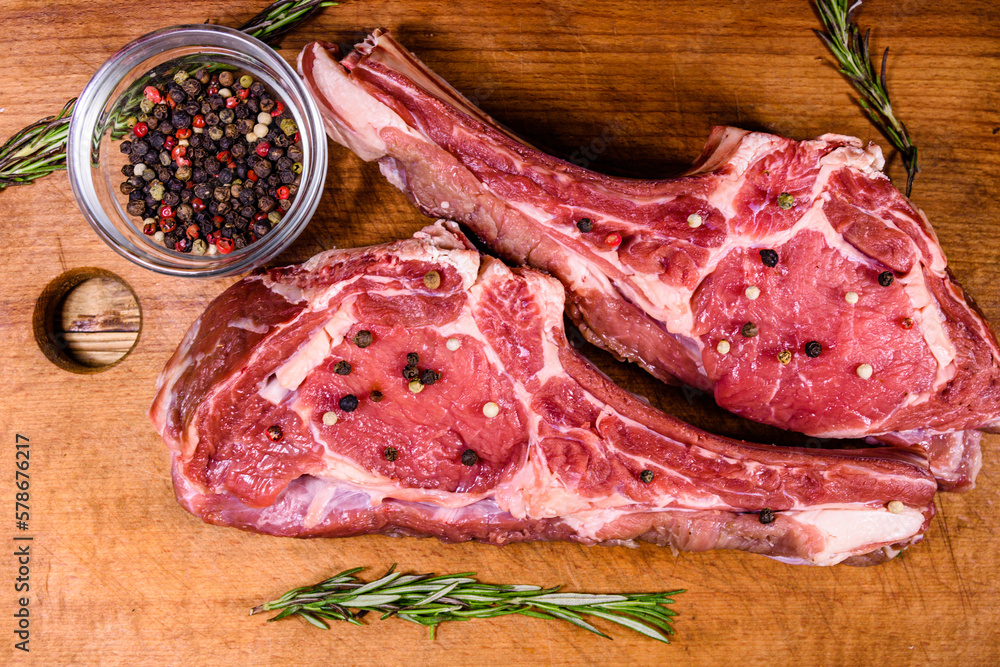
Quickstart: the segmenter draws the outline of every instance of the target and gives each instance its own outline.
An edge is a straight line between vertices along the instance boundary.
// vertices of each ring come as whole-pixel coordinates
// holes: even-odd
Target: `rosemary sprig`
[[[21,130],[6,141],[0,148],[0,191],[10,185],[25,184],[65,167],[65,154],[70,118],[76,98],[69,100],[57,115],[44,118]]]
[[[558,593],[559,587],[545,588],[529,585],[500,585],[480,583],[470,572],[447,575],[405,575],[394,571],[395,565],[380,579],[366,583],[353,576],[365,568],[360,567],[347,570],[314,585],[291,590],[278,599],[254,607],[249,615],[280,610],[269,622],[297,615],[319,628],[328,629],[327,620],[343,621],[362,626],[360,619],[369,612],[380,613],[383,620],[394,616],[429,627],[431,640],[439,623],[518,614],[549,620],[563,620],[605,638],[612,639],[582,618],[586,615],[604,619],[661,642],[669,643],[668,636],[674,634],[672,619],[678,613],[664,606],[674,603],[671,597],[685,591],[612,595],[573,593]]]
[[[907,172],[906,196],[910,196],[915,175],[919,172],[917,148],[911,141],[904,124],[895,117],[890,101],[886,80],[886,67],[889,48],[885,49],[881,62],[881,68],[877,70],[871,59],[869,49],[870,28],[862,36],[859,28],[853,21],[853,15],[862,4],[862,0],[815,0],[815,5],[827,32],[815,31],[839,63],[839,70],[851,83],[859,94],[859,103],[876,126],[899,152]]]
[[[277,38],[293,29],[298,25],[308,20],[322,8],[339,5],[337,2],[322,0],[279,0],[270,5],[257,15],[242,25],[238,29],[268,44],[274,45]]]
[[[76,97],[68,102],[57,115],[44,118],[19,131],[0,146],[0,191],[11,185],[24,185],[66,167],[65,155],[69,124]],[[339,4],[324,0],[277,0],[238,29],[269,44],[273,44],[281,36],[309,19],[322,8]],[[129,115],[122,110],[114,120],[114,128],[118,135],[127,129],[124,118]],[[132,106],[138,107],[138,100]]]

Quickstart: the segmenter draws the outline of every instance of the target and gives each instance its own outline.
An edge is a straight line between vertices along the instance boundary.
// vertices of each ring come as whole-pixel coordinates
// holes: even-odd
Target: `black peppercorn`
[[[647,484],[652,482],[654,478],[654,474],[650,469],[645,469],[640,472],[639,478],[642,483]]]
[[[181,87],[188,96],[194,97],[198,95],[201,91],[202,86],[198,80],[194,78],[189,78],[182,83]]]
[[[461,457],[461,461],[463,465],[468,466],[472,466],[476,464],[479,459],[478,454],[474,450],[470,448],[463,451]]]
[[[582,218],[576,223],[578,228],[581,232],[586,233],[591,232],[593,228],[593,223],[591,219],[587,218]]]
[[[408,365],[415,365],[419,363],[419,356],[416,352],[411,352],[407,354],[406,359]]]
[[[128,140],[121,142],[119,148],[121,153],[126,154],[130,153],[132,146],[132,142]]]
[[[273,198],[266,196],[258,198],[257,205],[261,212],[267,213],[274,209],[276,202]]]
[[[421,373],[420,378],[422,384],[427,385],[432,385],[440,378],[439,374],[432,370],[426,369]]]
[[[810,341],[805,344],[805,352],[807,356],[811,358],[815,358],[819,356],[822,352],[822,346],[819,342],[814,340],[815,341]]]
[[[253,166],[253,170],[259,178],[267,178],[270,174],[271,170],[271,166],[269,162],[265,159],[261,159]]]
[[[344,360],[339,360],[334,368],[335,373],[339,375],[345,376],[350,375],[352,369],[351,364]]]
[[[769,524],[774,522],[776,517],[774,511],[768,508],[763,508],[759,513],[759,520],[761,524]]]
[[[763,264],[768,267],[773,267],[777,265],[779,258],[777,252],[772,249],[761,249],[759,253]]]
[[[345,412],[352,412],[357,409],[359,402],[356,396],[349,394],[342,397],[339,401],[339,408]]]
[[[268,437],[273,441],[279,441],[283,438],[283,433],[280,425],[273,425],[267,428],[267,433]]]
[[[416,366],[411,364],[407,364],[409,365],[405,366],[402,373],[404,378],[410,380],[418,378],[419,372]]]
[[[259,237],[265,236],[271,229],[270,224],[265,220],[261,220],[254,223],[253,228],[254,233]]]
[[[372,401],[376,403],[380,402],[383,398],[383,392],[376,390],[372,390],[369,396]]]
[[[371,332],[367,330],[361,330],[354,336],[353,341],[358,348],[367,348],[373,341],[373,336]]]
[[[387,446],[383,451],[383,455],[386,460],[390,462],[396,461],[398,457],[398,452],[396,448],[391,446]]]
[[[894,274],[890,271],[884,271],[878,275],[878,283],[884,287],[888,287],[892,285],[894,281]]]

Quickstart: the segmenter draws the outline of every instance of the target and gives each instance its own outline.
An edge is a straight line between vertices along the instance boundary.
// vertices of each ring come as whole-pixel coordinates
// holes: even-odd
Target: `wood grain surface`
[[[926,540],[889,564],[867,569],[793,567],[743,553],[679,554],[650,546],[594,548],[562,543],[491,546],[379,537],[301,541],[261,536],[205,525],[179,508],[171,490],[168,453],[145,416],[157,375],[193,319],[234,279],[199,281],[163,277],[134,266],[101,244],[74,204],[64,172],[37,183],[0,192],[0,388],[0,643],[0,664],[216,665],[263,664],[618,664],[997,665],[1000,656],[1000,436],[984,436],[984,466],[973,492],[941,495]],[[814,33],[818,20],[805,0],[760,2],[517,2],[485,0],[471,4],[413,0],[406,2],[344,2],[283,39],[281,54],[289,60],[312,38],[350,44],[371,27],[385,26],[429,65],[503,123],[557,154],[585,156],[592,168],[612,173],[668,177],[698,155],[712,124],[733,124],[803,139],[834,131],[885,143],[865,119]],[[933,222],[954,272],[995,325],[1000,322],[1000,7],[993,1],[870,0],[858,18],[873,30],[873,51],[892,46],[888,74],[895,107],[919,146],[922,167],[912,197]],[[615,630],[612,642],[557,623],[514,617],[442,627],[435,642],[419,627],[395,620],[319,631],[296,619],[273,624],[246,614],[252,605],[350,566],[366,565],[375,573],[393,563],[411,571],[475,571],[487,581],[566,585],[567,590],[600,592],[681,588],[677,639],[668,647]],[[266,3],[181,1],[62,3],[8,0],[3,3],[5,56],[0,63],[0,138],[60,108],[119,46],[155,28],[207,20],[236,27]],[[43,287],[66,270],[96,266],[120,275],[137,293],[143,314],[138,345],[122,363],[104,372],[81,376],[58,368],[42,355],[32,335],[32,312]],[[313,222],[279,261],[293,263],[329,247],[373,244],[408,235],[427,222],[376,170],[334,145],[324,199]],[[619,383],[710,432],[752,439],[797,442],[793,437],[724,415],[706,397],[661,386],[638,370],[588,348],[587,353]],[[30,529],[18,532],[14,522],[16,433],[30,438]],[[31,536],[30,593],[15,593],[17,536]],[[16,598],[30,597],[30,654],[14,649]],[[901,182],[899,158],[890,155],[889,174]]]

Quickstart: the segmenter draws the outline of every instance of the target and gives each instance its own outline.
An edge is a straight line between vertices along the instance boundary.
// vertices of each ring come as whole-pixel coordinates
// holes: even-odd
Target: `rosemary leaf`
[[[674,634],[673,620],[678,613],[664,606],[674,603],[672,597],[685,591],[612,595],[577,593],[558,593],[559,587],[544,588],[526,585],[497,585],[478,582],[472,573],[438,576],[432,575],[404,575],[394,572],[395,565],[382,577],[366,584],[354,577],[362,568],[347,570],[314,585],[293,589],[279,598],[254,607],[250,615],[279,610],[271,621],[298,615],[317,627],[327,627],[321,619],[346,621],[361,626],[360,618],[369,611],[381,612],[381,620],[395,617],[428,627],[431,639],[435,638],[437,626],[444,622],[488,618],[517,614],[545,620],[561,620],[603,637],[610,638],[582,617],[589,616],[603,619],[661,642],[669,643],[668,636]]]
[[[872,63],[869,48],[870,29],[863,34],[853,20],[853,15],[862,5],[862,0],[814,0],[817,11],[825,28],[825,32],[817,31],[818,36],[837,61],[840,73],[848,80],[859,94],[858,102],[871,121],[899,152],[907,172],[906,196],[910,196],[914,179],[919,170],[917,146],[913,145],[904,124],[895,117],[890,101],[886,78],[886,71],[889,48],[884,50],[879,68]]]

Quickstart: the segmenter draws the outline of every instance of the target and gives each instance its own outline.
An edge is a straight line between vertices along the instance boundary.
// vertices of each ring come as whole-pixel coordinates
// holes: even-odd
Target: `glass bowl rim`
[[[243,273],[270,261],[294,241],[314,214],[323,193],[328,161],[326,136],[318,107],[299,76],[288,62],[268,45],[251,36],[228,27],[204,24],[165,27],[139,37],[117,51],[95,73],[77,99],[70,122],[67,146],[67,167],[72,192],[82,213],[96,234],[118,254],[145,268],[165,275],[212,278]],[[276,233],[248,246],[246,254],[230,259],[228,255],[216,255],[204,260],[195,255],[182,264],[174,259],[165,248],[163,253],[139,247],[119,230],[111,217],[123,218],[117,212],[109,213],[98,198],[94,166],[91,162],[92,141],[99,123],[106,123],[105,110],[126,77],[142,64],[174,50],[187,50],[201,46],[210,55],[214,49],[233,52],[274,72],[280,88],[277,92],[294,108],[305,122],[303,138],[308,144],[304,173],[292,210]],[[135,225],[133,221],[124,218],[124,224]]]

